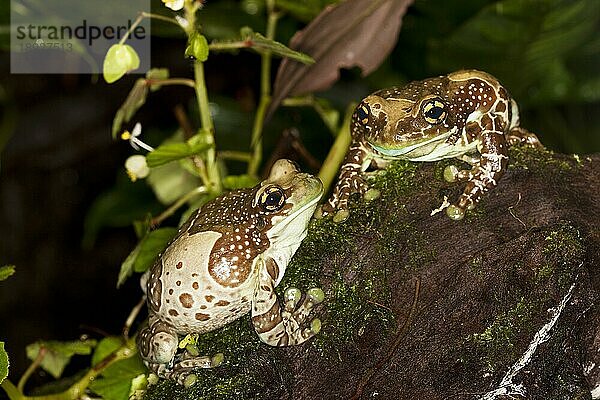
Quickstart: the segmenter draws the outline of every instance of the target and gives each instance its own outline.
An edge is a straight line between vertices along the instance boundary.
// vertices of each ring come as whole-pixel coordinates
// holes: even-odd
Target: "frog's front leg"
[[[475,163],[476,159],[471,159],[474,164],[472,170],[460,170],[450,167],[445,175],[446,179],[450,181],[468,181],[465,188],[457,203],[449,206],[445,211],[450,218],[458,220],[464,218],[465,210],[472,209],[478,203],[484,193],[497,186],[497,183],[506,170],[508,158],[508,144],[503,133],[499,132],[486,132],[481,135],[481,141],[477,148],[480,153],[479,161]]]
[[[283,346],[300,344],[313,336],[320,331],[321,324],[319,319],[313,319],[307,328],[305,324],[313,306],[323,301],[324,295],[322,290],[317,288],[310,289],[307,293],[304,300],[300,306],[296,307],[301,297],[300,290],[291,288],[284,293],[285,303],[282,311],[274,290],[280,273],[278,266],[271,257],[265,260],[259,260],[259,275],[252,306],[252,322],[258,335],[262,341],[272,346]]]
[[[177,380],[180,384],[184,383],[186,377],[190,375],[193,369],[200,368],[210,368],[214,366],[217,359],[205,356],[192,356],[186,353],[177,360],[176,354],[179,342],[177,333],[169,324],[161,320],[155,316],[151,316],[148,325],[141,329],[137,338],[140,354],[144,362],[150,370],[162,378],[168,379],[172,378]]]
[[[340,222],[344,220],[348,217],[348,202],[352,194],[357,193],[362,195],[369,189],[363,173],[367,168],[371,161],[367,147],[360,141],[352,143],[346,155],[338,176],[338,180],[331,196],[327,202],[323,204],[320,210],[321,216],[327,216],[334,213],[334,222]]]

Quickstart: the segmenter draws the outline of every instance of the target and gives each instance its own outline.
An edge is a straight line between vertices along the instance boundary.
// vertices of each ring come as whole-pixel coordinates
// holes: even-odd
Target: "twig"
[[[151,219],[150,225],[155,226],[160,225],[160,223],[170,216],[180,207],[188,201],[200,194],[207,193],[207,189],[203,186],[201,186],[194,189],[178,199],[176,202],[159,215]]]
[[[38,354],[36,358],[29,366],[20,379],[17,385],[17,390],[21,393],[23,393],[24,388],[27,381],[34,371],[40,366],[48,351],[47,347],[41,346],[40,347]]]
[[[513,211],[513,209],[517,207],[519,204],[521,200],[521,194],[519,191],[518,195],[518,199],[516,204],[508,207],[508,210],[512,217],[514,218],[521,223],[524,227],[525,228],[527,228],[527,225],[518,217],[516,215]]]
[[[181,104],[177,104],[174,109],[174,113],[179,125],[184,133],[184,137],[187,139],[191,138],[194,134],[194,130],[188,118],[184,108]],[[193,81],[192,82],[193,85]]]
[[[144,305],[145,305],[146,300],[146,296],[142,296],[142,297],[138,303],[131,311],[124,325],[122,332],[122,334],[125,340],[129,340],[129,332],[132,325],[134,321]]]

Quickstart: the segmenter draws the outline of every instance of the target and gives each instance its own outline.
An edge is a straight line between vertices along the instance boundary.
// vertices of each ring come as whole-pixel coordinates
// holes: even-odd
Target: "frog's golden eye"
[[[361,123],[366,124],[368,123],[369,119],[370,110],[369,110],[368,106],[364,105],[365,104],[361,104],[356,108],[356,113],[358,118]]]
[[[446,114],[446,107],[444,103],[437,99],[432,99],[425,103],[423,107],[423,112],[424,118],[428,123],[432,124],[436,124],[440,123],[445,120]]]
[[[271,185],[273,186],[269,186],[260,194],[259,203],[263,210],[271,212],[280,210],[285,203],[286,198],[283,189],[275,185]]]

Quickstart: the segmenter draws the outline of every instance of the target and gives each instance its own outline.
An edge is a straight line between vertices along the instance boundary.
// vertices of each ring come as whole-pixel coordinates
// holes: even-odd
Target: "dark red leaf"
[[[367,75],[378,67],[388,55],[396,43],[402,20],[406,10],[413,0],[348,0],[333,6],[326,7],[305,29],[296,33],[290,42],[290,48],[310,55],[316,62],[311,65],[305,65],[289,59],[284,59],[281,63],[276,77],[272,99],[268,112],[269,116],[286,97],[304,94],[328,88],[339,78],[339,68],[361,67],[363,77]]]

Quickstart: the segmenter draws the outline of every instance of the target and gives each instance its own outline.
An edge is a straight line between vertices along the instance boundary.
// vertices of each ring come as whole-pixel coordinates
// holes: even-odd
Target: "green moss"
[[[534,317],[539,306],[539,302],[534,301],[530,302],[522,297],[513,308],[505,312],[500,313],[488,327],[483,332],[469,335],[466,339],[466,344],[475,352],[474,362],[481,364],[481,368],[486,372],[491,373],[501,370],[508,364],[518,357],[517,340],[522,331],[525,330]]]
[[[542,268],[536,271],[536,280],[540,282],[552,278],[557,280],[559,287],[564,288],[570,284],[575,269],[573,267],[582,263],[585,255],[585,248],[581,234],[577,229],[567,222],[562,222],[555,228],[548,233],[545,238],[543,252],[545,263]]]
[[[541,149],[528,146],[512,146],[509,151],[509,168],[531,169],[552,174],[570,172],[573,170],[574,165],[577,165],[576,159],[567,161],[559,157],[555,156],[553,152],[546,149]]]

